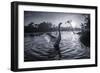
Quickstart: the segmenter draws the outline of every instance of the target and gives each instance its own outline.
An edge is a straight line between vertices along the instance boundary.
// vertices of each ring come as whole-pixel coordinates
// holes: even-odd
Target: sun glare
[[[76,24],[73,20],[71,24],[74,29],[76,26]]]

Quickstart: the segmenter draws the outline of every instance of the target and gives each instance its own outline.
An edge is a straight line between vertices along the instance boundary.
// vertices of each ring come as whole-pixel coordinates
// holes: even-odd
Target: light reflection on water
[[[80,35],[76,34],[80,31],[75,31],[74,33],[71,31],[62,31],[61,34],[61,40],[60,45],[61,47],[65,45],[67,45],[65,46],[71,48],[73,46],[78,45],[76,44],[80,45],[80,41],[79,38],[80,40]],[[55,33],[57,32],[52,32],[52,36],[53,35],[59,36]]]
[[[88,50],[87,47],[80,45],[82,44],[79,39],[80,37],[80,35],[76,33],[80,32],[79,31],[75,31],[75,33],[74,33],[71,31],[62,31],[61,34],[61,40],[59,46],[60,44],[60,48],[62,55],[62,59],[68,59],[83,58],[90,58],[89,48]],[[24,38],[24,45],[25,49],[24,47],[25,50],[30,50],[26,52],[28,53],[32,53],[30,54],[36,57],[43,57],[41,58],[45,60],[48,59],[48,56],[44,56],[44,54],[48,55],[48,51],[50,51],[50,49],[54,50],[53,44],[54,46],[55,41],[52,42],[51,40],[53,39],[45,33],[39,36],[33,36],[35,37],[29,36]],[[57,32],[49,32],[50,34],[56,37],[58,36]]]

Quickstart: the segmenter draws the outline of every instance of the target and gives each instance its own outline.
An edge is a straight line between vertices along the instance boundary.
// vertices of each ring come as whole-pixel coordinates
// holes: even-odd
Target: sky
[[[62,23],[62,27],[67,27],[71,25],[65,23],[69,20],[73,21],[71,23],[71,24],[74,29],[74,27],[81,28],[81,23],[85,23],[83,14],[75,13],[69,13],[55,12],[41,12],[37,11],[39,12],[33,11],[24,11],[24,24],[26,27],[29,23],[34,22],[34,24],[39,24],[45,21],[46,22],[50,22],[56,26],[59,26],[57,25],[61,22]]]

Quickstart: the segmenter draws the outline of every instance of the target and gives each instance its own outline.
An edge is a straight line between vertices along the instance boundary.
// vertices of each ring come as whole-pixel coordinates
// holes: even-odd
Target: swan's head
[[[62,24],[60,21],[59,26]]]

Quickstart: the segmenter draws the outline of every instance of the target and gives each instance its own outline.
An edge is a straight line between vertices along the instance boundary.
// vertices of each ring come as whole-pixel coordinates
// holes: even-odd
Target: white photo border
[[[91,9],[79,8],[71,8],[67,7],[69,8],[65,7],[64,8],[62,7],[55,7],[41,6],[29,5],[31,6],[25,5],[19,5],[18,8],[18,27],[19,25],[18,30],[18,39],[19,37],[18,42],[18,46],[19,44],[18,49],[18,68],[22,69],[25,68],[35,68],[46,67],[61,66],[67,66],[82,65],[91,64],[95,64],[95,45],[96,47],[95,42],[95,37],[96,39],[95,34],[95,21],[96,23],[95,18],[96,20],[95,15],[95,9]],[[30,62],[24,62],[24,11],[38,11],[53,12],[59,12],[74,13],[83,13],[90,14],[91,16],[91,20],[90,18],[91,23],[91,27],[90,31],[92,32],[91,35],[91,44],[90,48],[91,46],[90,53],[90,57],[91,55],[90,59],[86,59],[70,60],[64,60],[58,61],[60,60],[56,61],[40,61],[34,62],[36,61]]]

